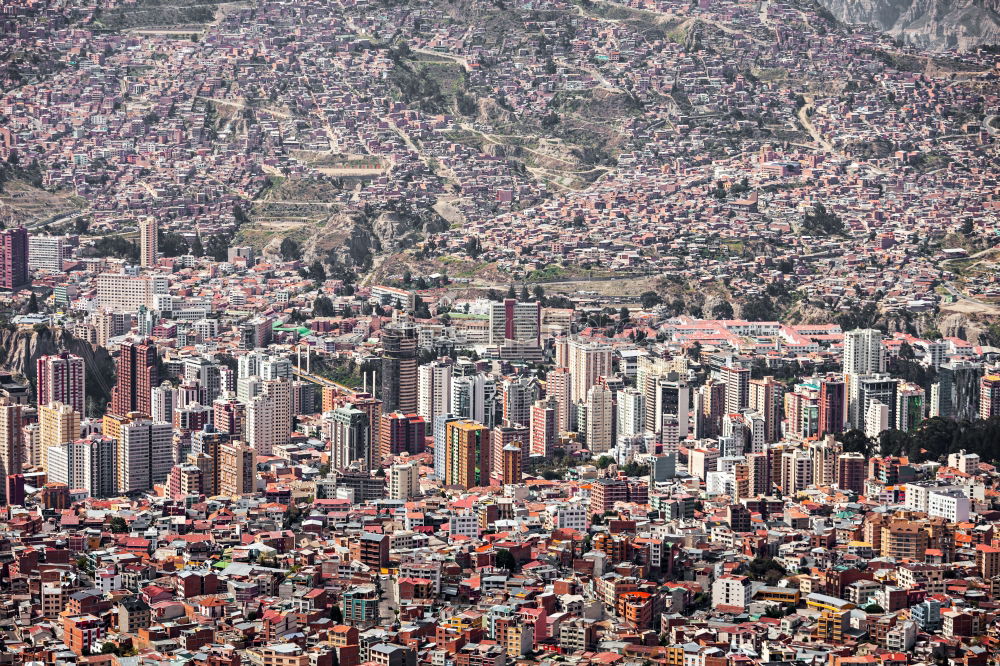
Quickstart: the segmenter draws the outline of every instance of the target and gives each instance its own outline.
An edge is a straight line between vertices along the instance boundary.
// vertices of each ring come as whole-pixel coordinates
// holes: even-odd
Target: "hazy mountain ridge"
[[[931,49],[943,49],[954,48],[965,50],[981,45],[1000,44],[1000,0],[820,0],[821,4],[833,13],[838,20],[852,24],[867,24],[916,46]]]

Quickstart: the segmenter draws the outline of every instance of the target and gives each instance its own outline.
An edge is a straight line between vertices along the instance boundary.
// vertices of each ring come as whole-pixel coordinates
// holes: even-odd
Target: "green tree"
[[[639,477],[647,475],[650,471],[648,465],[641,464],[634,461],[631,461],[622,468],[622,472],[628,477]]]
[[[749,574],[752,579],[757,580],[764,580],[769,584],[773,584],[782,578],[786,573],[785,569],[772,558],[768,558],[756,557],[748,563]]]
[[[711,311],[713,319],[720,319],[724,320],[733,318],[734,312],[732,305],[727,301],[723,301],[713,306]]]
[[[768,296],[764,295],[758,295],[748,299],[741,309],[742,318],[751,321],[773,321],[779,318],[777,313],[774,304]]]
[[[281,255],[287,262],[300,257],[300,251],[299,244],[291,238],[287,237],[281,241],[279,249]]]
[[[422,319],[428,319],[432,317],[428,306],[419,296],[415,296],[414,301],[414,317]]]
[[[189,245],[185,238],[180,234],[159,229],[158,232],[158,249],[167,257],[177,257],[186,254],[190,251]]]
[[[864,432],[858,429],[852,429],[836,434],[835,438],[842,443],[845,452],[855,452],[860,453],[866,456],[870,455],[873,445],[872,440],[866,436]]]
[[[96,240],[93,245],[83,248],[79,251],[79,255],[83,257],[113,257],[132,262],[139,260],[139,249],[137,244],[129,241],[119,236],[105,236]]]
[[[888,429],[879,434],[878,441],[878,450],[880,455],[885,456],[898,456],[905,455],[912,447],[912,436],[906,432],[894,429]]]
[[[643,308],[647,310],[652,308],[664,302],[663,300],[655,291],[645,291],[640,296],[640,301]]]
[[[495,556],[495,562],[497,567],[506,569],[511,572],[514,572],[517,568],[517,564],[516,559],[510,551],[505,549],[497,549]]]
[[[230,237],[223,234],[210,236],[206,245],[206,253],[216,261],[221,262],[228,260],[228,253]]]
[[[814,207],[813,213],[805,213],[802,225],[802,233],[806,235],[826,236],[839,235],[846,235],[846,228],[841,218],[832,212],[827,210],[825,206],[822,202],[818,202]]]
[[[123,518],[116,516],[109,521],[109,526],[113,534],[120,534],[128,532],[129,528],[127,523]]]
[[[326,280],[326,272],[319,260],[314,260],[310,266],[308,272],[309,278],[317,282],[322,282]]]
[[[318,317],[330,317],[334,316],[335,312],[332,302],[326,295],[320,295],[313,301],[313,316]]]

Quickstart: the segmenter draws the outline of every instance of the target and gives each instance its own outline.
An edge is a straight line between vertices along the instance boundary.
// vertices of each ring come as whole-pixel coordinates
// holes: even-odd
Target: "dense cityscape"
[[[995,13],[892,20],[893,30],[843,22],[850,5],[799,0],[4,0],[0,5],[0,666],[612,666],[991,666],[1000,654],[1000,229],[1000,64]]]

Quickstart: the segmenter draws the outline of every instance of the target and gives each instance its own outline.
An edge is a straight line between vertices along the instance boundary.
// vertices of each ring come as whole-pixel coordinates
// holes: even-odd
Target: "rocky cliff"
[[[997,346],[1000,342],[997,335],[998,327],[997,318],[983,315],[974,316],[958,313],[942,313],[938,326],[941,335],[958,337],[966,340],[975,345]]]
[[[0,369],[28,378],[34,387],[36,383],[36,362],[39,357],[57,353],[64,350],[79,356],[84,359],[86,370],[86,389],[89,402],[95,405],[104,405],[110,398],[111,390],[115,380],[114,362],[105,348],[93,346],[87,342],[74,337],[63,329],[45,329],[37,331],[33,330],[0,328]]]
[[[426,234],[441,231],[448,228],[448,223],[437,212],[424,210],[417,212],[402,207],[398,210],[364,212],[357,210],[337,212],[321,222],[302,244],[303,259],[307,265],[315,260],[331,265],[337,264],[354,268],[369,267],[374,257],[382,252],[394,252],[412,245]],[[278,254],[281,238],[277,237],[271,241],[264,252]]]
[[[964,50],[987,44],[1000,44],[1000,0],[819,0],[839,21],[850,24],[867,24],[916,46],[934,50],[953,48]]]

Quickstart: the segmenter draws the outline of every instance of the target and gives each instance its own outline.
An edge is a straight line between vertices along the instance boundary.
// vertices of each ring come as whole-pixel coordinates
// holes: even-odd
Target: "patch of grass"
[[[468,131],[461,130],[459,131],[451,131],[444,134],[445,138],[450,141],[472,147],[477,150],[481,151],[486,142],[480,134]]]
[[[527,281],[532,282],[545,282],[565,279],[568,275],[567,269],[557,265],[552,265],[543,269],[532,271],[526,277]]]
[[[420,61],[397,56],[389,78],[395,96],[427,113],[451,113],[455,105],[457,96],[465,90],[466,81],[464,69],[458,64],[450,61]]]
[[[282,239],[288,237],[302,245],[310,236],[314,235],[316,226],[310,225],[303,225],[293,229],[283,229],[253,223],[241,225],[235,236],[232,245],[248,245],[259,251],[276,238]]]
[[[931,152],[921,153],[917,155],[911,160],[909,164],[919,171],[926,172],[942,168],[946,166],[953,161],[951,156],[943,152],[929,151]]]
[[[449,269],[448,273],[450,277],[467,278],[471,278],[477,276],[487,269],[493,266],[492,262],[469,262],[469,264],[465,267]]]
[[[957,275],[964,275],[968,270],[977,260],[970,258],[964,258],[953,260],[948,262],[948,269]]]

